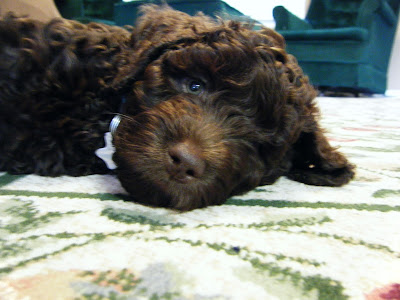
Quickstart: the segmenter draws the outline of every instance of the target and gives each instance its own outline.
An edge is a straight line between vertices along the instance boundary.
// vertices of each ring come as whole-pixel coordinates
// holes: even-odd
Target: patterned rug
[[[11,176],[0,172],[0,299],[210,299],[400,299],[400,98],[318,98],[323,115],[322,122],[333,144],[339,146],[357,166],[357,178],[348,185],[340,188],[308,186],[282,178],[274,185],[260,187],[243,196],[231,198],[224,205],[180,213],[165,209],[150,208],[122,200],[123,190],[113,176],[102,176],[45,178],[37,176]]]

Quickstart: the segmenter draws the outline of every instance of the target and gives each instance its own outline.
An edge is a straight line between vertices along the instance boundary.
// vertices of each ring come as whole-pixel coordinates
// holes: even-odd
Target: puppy
[[[52,176],[66,174],[74,176],[107,172],[106,165],[94,155],[95,150],[103,146],[103,136],[113,116],[118,113],[122,116],[119,126],[113,125],[115,153],[113,158],[117,166],[118,178],[134,200],[146,204],[184,210],[221,204],[230,196],[244,193],[260,185],[273,184],[281,175],[311,185],[340,186],[348,182],[354,175],[354,166],[340,153],[330,146],[318,123],[319,113],[314,101],[316,93],[293,56],[286,53],[284,39],[272,29],[252,30],[252,26],[233,21],[216,21],[203,15],[191,16],[167,7],[150,5],[142,8],[142,14],[132,32],[119,28],[96,24],[83,25],[76,22],[58,19],[46,24],[10,16],[0,22],[0,170],[16,173],[33,173]]]

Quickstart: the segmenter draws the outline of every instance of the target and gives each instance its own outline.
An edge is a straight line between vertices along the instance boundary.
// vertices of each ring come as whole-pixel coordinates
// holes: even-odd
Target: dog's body
[[[119,100],[108,94],[107,89],[118,71],[119,55],[129,42],[130,34],[125,30],[97,24],[87,26],[76,22],[58,19],[46,24],[27,19],[10,16],[0,22],[0,169],[13,173],[36,173],[41,175],[54,176],[66,174],[75,176],[96,173],[103,173],[107,171],[102,161],[93,154],[95,150],[102,147],[105,133],[112,118],[111,112],[116,112]]]
[[[185,210],[223,203],[229,196],[246,192],[260,185],[272,183],[282,175],[307,184],[337,186],[347,183],[354,176],[353,167],[344,156],[330,146],[318,124],[318,110],[313,101],[316,95],[294,58],[286,53],[282,36],[267,28],[257,32],[237,22],[216,22],[202,15],[192,17],[165,7],[147,6],[132,34],[121,28],[95,24],[85,26],[72,21],[55,20],[47,24],[10,17],[0,22],[0,170],[16,173],[33,173],[52,176],[66,174],[74,176],[107,172],[105,165],[95,154],[95,150],[103,146],[103,137],[113,116],[118,113],[123,98],[127,101],[121,123],[114,136],[115,153],[114,158],[121,183],[137,202]]]

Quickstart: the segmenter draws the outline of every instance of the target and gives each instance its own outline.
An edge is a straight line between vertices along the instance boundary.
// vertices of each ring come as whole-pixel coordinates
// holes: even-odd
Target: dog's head
[[[147,6],[137,25],[132,41],[133,52],[123,54],[128,62],[115,80],[115,86],[127,96],[127,111],[116,133],[114,140],[116,151],[114,158],[118,166],[119,177],[123,185],[138,202],[184,210],[223,203],[229,196],[246,192],[261,184],[272,183],[291,168],[292,146],[304,130],[316,128],[315,117],[317,110],[312,102],[316,94],[293,57],[286,53],[283,38],[273,30],[265,29],[254,31],[249,26],[232,21],[214,21],[203,15],[192,17],[165,7]]]

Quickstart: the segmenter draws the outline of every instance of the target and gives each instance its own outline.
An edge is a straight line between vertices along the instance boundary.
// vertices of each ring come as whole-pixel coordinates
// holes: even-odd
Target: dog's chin
[[[118,176],[122,185],[132,198],[136,202],[147,205],[157,207],[163,207],[183,211],[187,211],[208,206],[223,204],[229,196],[222,181],[215,180],[211,183],[207,184],[198,182],[186,184],[178,182],[172,179],[164,178],[161,181],[159,175],[157,181],[153,178],[144,178],[145,174],[138,174],[131,170],[119,170]]]

